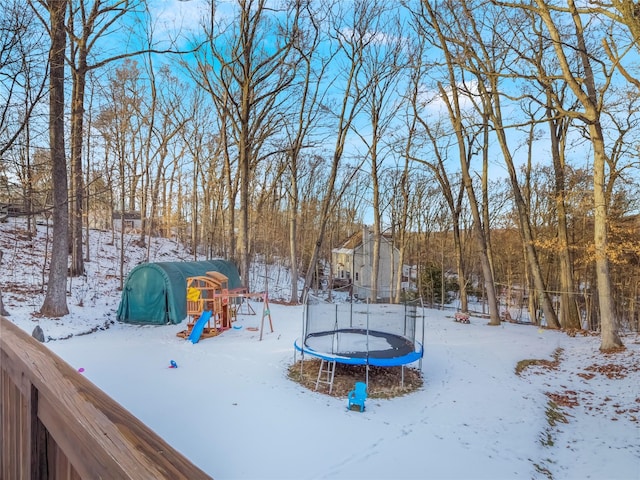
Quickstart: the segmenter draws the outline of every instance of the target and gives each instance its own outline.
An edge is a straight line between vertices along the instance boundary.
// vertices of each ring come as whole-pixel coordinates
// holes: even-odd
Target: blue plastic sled
[[[210,319],[212,315],[212,311],[208,310],[203,312],[194,326],[188,338],[188,340],[194,344],[198,342],[203,332],[205,325]]]

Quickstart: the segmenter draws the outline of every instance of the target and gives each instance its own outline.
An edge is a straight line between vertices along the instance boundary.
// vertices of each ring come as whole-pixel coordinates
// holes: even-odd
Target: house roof
[[[349,253],[357,247],[363,243],[363,232],[361,228],[349,237],[338,247],[332,250],[337,253]],[[381,237],[390,242],[392,239],[392,235],[383,233]]]
[[[352,250],[358,246],[362,244],[362,240],[363,234],[362,229],[353,234],[346,240],[343,243],[339,248],[342,249]]]

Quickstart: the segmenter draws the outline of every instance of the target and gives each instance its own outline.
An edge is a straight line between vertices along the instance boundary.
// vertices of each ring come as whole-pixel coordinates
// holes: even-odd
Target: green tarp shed
[[[123,290],[120,304],[117,313],[117,320],[127,323],[150,324],[179,324],[186,316],[186,278],[205,275],[209,271],[219,272],[227,276],[229,289],[237,288],[241,286],[238,270],[234,264],[225,260],[209,260],[193,262],[165,262],[141,264],[132,269],[127,278]]]

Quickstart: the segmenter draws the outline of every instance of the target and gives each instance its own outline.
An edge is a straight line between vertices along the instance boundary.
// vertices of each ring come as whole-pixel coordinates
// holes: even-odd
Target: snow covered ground
[[[488,327],[485,320],[472,317],[469,325],[454,322],[449,313],[425,309],[425,357],[422,363],[424,387],[408,396],[387,400],[368,400],[366,412],[346,411],[347,401],[308,390],[287,379],[287,369],[294,359],[293,341],[301,334],[302,307],[270,304],[275,332],[266,329],[262,340],[248,327],[260,327],[262,305],[253,303],[257,315],[239,315],[235,329],[193,345],[175,335],[185,326],[133,326],[114,322],[119,299],[117,288],[117,255],[106,233],[92,232],[92,261],[87,264],[88,277],[71,281],[70,314],[62,319],[45,319],[34,315],[43,303],[40,290],[43,231],[31,242],[25,235],[19,222],[0,223],[0,248],[5,252],[0,277],[9,319],[29,333],[39,324],[48,339],[47,346],[139,418],[215,479],[509,479],[513,478],[596,479],[640,479],[640,338],[636,333],[623,335],[626,351],[612,356],[599,354],[599,337],[566,334],[517,324]],[[175,243],[155,240],[152,261],[191,260]],[[548,366],[531,366],[518,376],[514,371],[519,361],[527,359],[548,359]],[[127,254],[132,269],[141,256],[136,247],[129,247]],[[177,369],[168,368],[172,359],[179,365]]]

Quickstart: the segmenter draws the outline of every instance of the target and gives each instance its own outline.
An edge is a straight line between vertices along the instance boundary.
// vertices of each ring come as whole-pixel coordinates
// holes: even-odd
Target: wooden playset
[[[242,313],[243,306],[247,314],[256,314],[247,300],[251,298],[257,298],[263,301],[263,312],[260,330],[260,340],[262,340],[264,318],[268,316],[270,329],[274,331],[268,303],[268,295],[264,293],[250,293],[244,288],[229,290],[228,285],[228,278],[220,272],[210,271],[204,276],[187,277],[186,293],[187,301],[187,329],[176,334],[183,338],[189,338],[199,319],[205,320],[203,313],[207,312],[208,319],[199,337],[206,338],[214,337],[226,330],[232,328],[232,324],[236,319],[238,313]]]
[[[211,315],[201,334],[203,338],[212,337],[231,327],[231,321],[227,300],[223,294],[228,291],[228,277],[218,272],[206,272],[206,276],[187,277],[186,293],[187,299],[187,330],[176,333],[179,337],[188,338],[194,326],[200,318],[203,312],[210,311]]]

